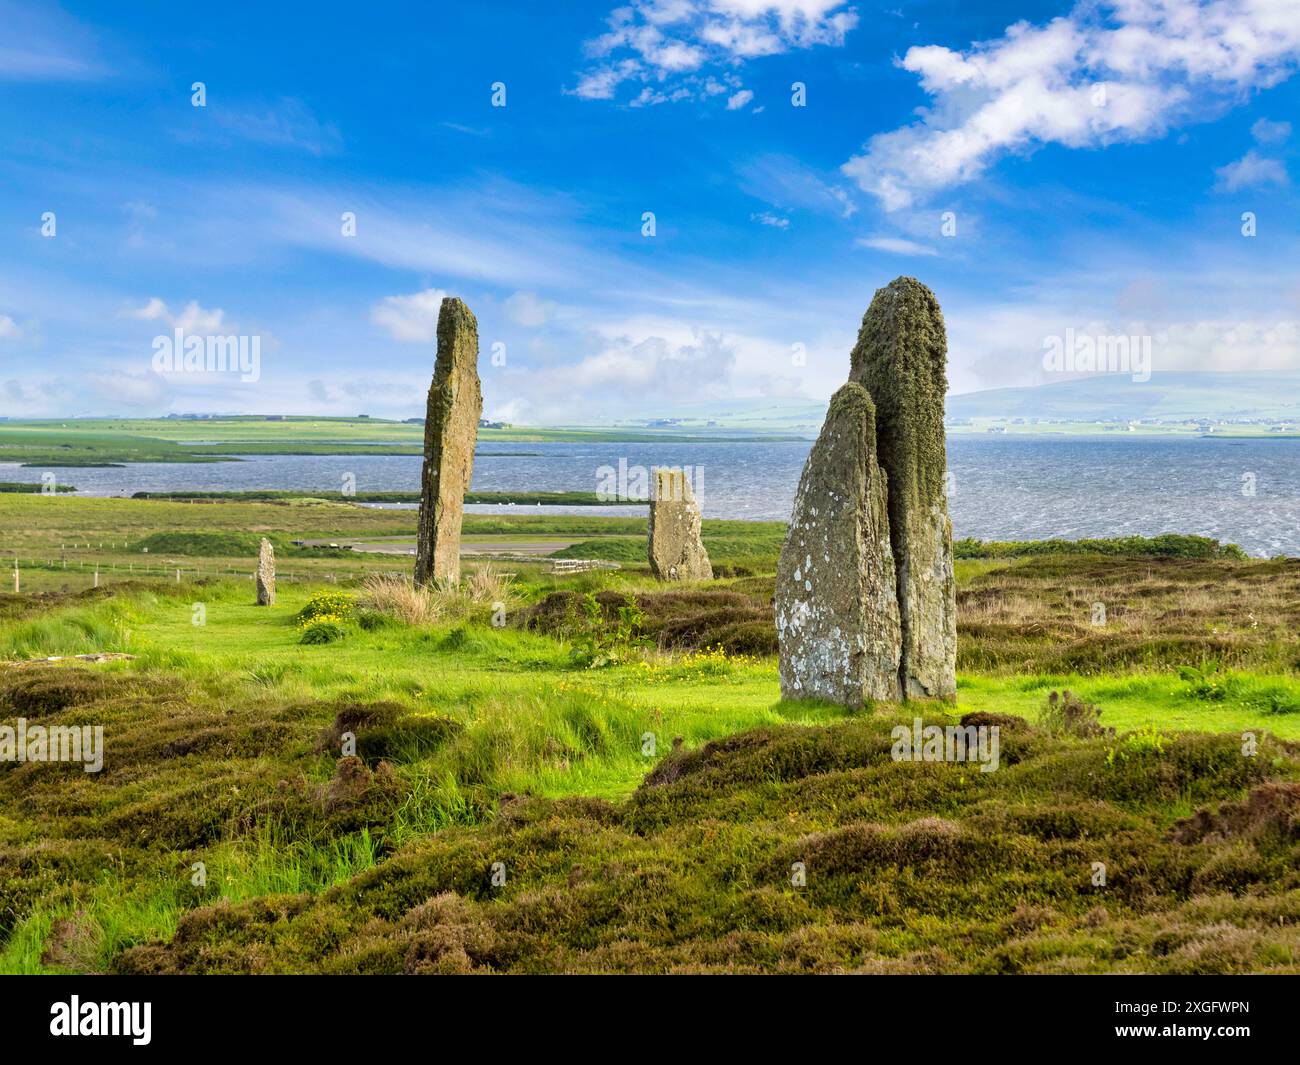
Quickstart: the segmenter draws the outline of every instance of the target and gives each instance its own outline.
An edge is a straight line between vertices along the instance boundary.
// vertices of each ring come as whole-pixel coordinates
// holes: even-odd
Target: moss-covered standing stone
[[[457,583],[460,571],[460,537],[464,496],[470,485],[478,425],[482,412],[482,393],[477,369],[478,343],[476,318],[459,298],[449,297],[442,301],[437,328],[437,353],[434,373],[427,400],[415,580],[416,584]]]
[[[887,500],[887,477],[876,458],[876,413],[871,397],[863,386],[850,381],[832,397],[824,425],[804,467],[778,566],[774,608],[780,652],[780,679],[783,698],[820,698],[856,708],[866,700],[900,699],[900,627]]]
[[[955,694],[956,616],[951,527],[946,504],[946,446],[943,421],[946,389],[946,335],[942,313],[933,292],[914,278],[900,277],[876,292],[864,319],[851,359],[850,380],[865,386],[876,404],[878,457],[888,476],[890,528],[896,566],[902,638],[901,678],[905,697],[949,697]]]
[[[653,490],[650,502],[648,529],[648,559],[653,575],[660,580],[711,580],[713,575],[710,561],[702,540],[702,524],[701,513],[689,480],[681,468],[661,468],[653,470]]]

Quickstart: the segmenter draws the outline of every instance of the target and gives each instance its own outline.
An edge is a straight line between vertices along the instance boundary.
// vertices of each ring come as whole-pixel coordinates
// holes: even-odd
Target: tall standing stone
[[[256,584],[257,606],[273,606],[275,602],[275,561],[273,545],[267,538],[261,538],[256,574]]]
[[[857,708],[866,700],[899,700],[901,636],[887,500],[888,479],[876,460],[876,412],[870,395],[861,385],[849,382],[833,395],[822,430],[807,460],[798,487],[788,533],[779,559],[774,606],[780,653],[780,679],[783,698],[819,698]]]
[[[459,298],[444,298],[438,319],[436,364],[427,402],[415,581],[419,586],[434,583],[458,583],[460,571],[460,537],[464,496],[471,483],[477,430],[482,411],[481,387],[477,369],[478,343],[476,318]]]
[[[902,637],[901,678],[905,697],[947,697],[955,694],[956,616],[951,527],[946,504],[946,448],[943,419],[946,388],[946,334],[942,313],[933,292],[916,280],[902,276],[877,292],[864,318],[851,359],[850,380],[866,387],[876,405],[878,458],[888,477],[888,508],[895,563]]]
[[[702,523],[701,514],[689,480],[681,468],[661,468],[653,470],[653,490],[650,502],[648,538],[648,555],[650,567],[655,577],[661,580],[710,580],[713,575],[711,565],[702,541]]]

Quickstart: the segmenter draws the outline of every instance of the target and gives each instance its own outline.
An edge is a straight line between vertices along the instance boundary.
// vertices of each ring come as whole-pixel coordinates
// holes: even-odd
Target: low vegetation
[[[667,589],[630,560],[623,569],[557,576],[542,562],[467,563],[461,588],[416,589],[393,557],[303,560],[270,609],[256,607],[248,578],[131,579],[0,597],[0,724],[103,725],[104,770],[87,774],[79,764],[0,762],[0,972],[671,972],[1297,972],[1300,958],[1300,561],[1104,552],[989,555],[959,560],[959,689],[956,705],[843,707],[780,700],[770,602],[780,526],[705,523],[720,580]],[[113,527],[126,545],[157,535],[303,538],[306,521],[320,537],[400,535],[409,513],[242,502],[214,504],[18,497],[0,499],[6,532],[34,554],[53,555],[78,527],[83,545]],[[891,730],[920,716],[928,723],[999,726],[1000,766],[894,761]],[[549,536],[645,544],[642,519],[526,516],[466,520],[471,539]],[[44,658],[107,653],[132,656],[89,664]],[[198,569],[221,557],[186,555]]]

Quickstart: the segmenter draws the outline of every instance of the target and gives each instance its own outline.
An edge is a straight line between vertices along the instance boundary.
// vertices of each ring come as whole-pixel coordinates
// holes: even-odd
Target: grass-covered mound
[[[729,654],[750,655],[775,655],[778,649],[768,594],[750,594],[743,585],[724,588],[694,588],[677,591],[631,593],[608,590],[585,594],[574,591],[555,591],[516,615],[516,626],[569,640],[591,639],[608,632],[622,622],[628,629],[629,637],[669,650],[699,650],[718,647]]]
[[[1009,723],[1002,731],[1002,767],[987,775],[968,765],[893,761],[889,720],[872,718],[832,727],[760,729],[663,758],[629,801],[617,805],[593,799],[503,797],[497,819],[487,827],[448,830],[317,896],[298,894],[206,906],[183,916],[171,941],[127,949],[112,961],[117,972],[279,972],[374,973],[505,972],[1133,972],[1212,973],[1300,971],[1300,789],[1295,749],[1265,738],[1254,757],[1243,756],[1240,737],[1191,734],[1076,740]]]
[[[338,557],[339,550],[320,547],[303,547],[293,545],[289,537],[279,534],[261,534],[228,530],[205,532],[163,532],[153,533],[130,544],[128,549],[131,553],[202,558],[243,558],[256,561],[263,535],[270,540],[277,555],[296,557]]]
[[[44,484],[37,482],[14,482],[0,481],[0,493],[21,494],[49,494]],[[72,493],[77,490],[74,486],[61,484],[53,485],[53,493]]]

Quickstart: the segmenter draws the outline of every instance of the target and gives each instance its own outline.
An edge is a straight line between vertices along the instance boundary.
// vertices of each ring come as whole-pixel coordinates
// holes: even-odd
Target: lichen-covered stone
[[[887,478],[876,459],[876,413],[870,395],[860,384],[849,382],[833,395],[822,430],[804,466],[777,571],[775,606],[781,688],[783,698],[819,698],[856,708],[866,700],[899,700],[901,635],[887,502]]]
[[[653,575],[660,580],[710,580],[713,575],[710,561],[702,541],[701,528],[701,514],[690,483],[683,470],[674,467],[653,470],[653,490],[650,502],[648,537],[648,559]]]
[[[256,584],[257,606],[274,606],[276,590],[275,585],[275,561],[273,545],[268,539],[262,538],[260,543],[258,561],[256,571]]]
[[[464,496],[470,485],[478,424],[482,414],[482,396],[477,367],[478,343],[476,318],[459,298],[448,297],[442,301],[437,329],[437,353],[434,373],[427,401],[415,578],[417,585],[458,583],[460,571],[460,537]]]
[[[866,314],[851,359],[850,380],[865,386],[876,406],[878,459],[888,476],[890,529],[896,567],[902,638],[901,677],[906,697],[949,697],[955,693],[956,617],[951,528],[946,501],[946,445],[943,425],[947,350],[943,316],[933,292],[915,279],[903,277],[878,290]]]

